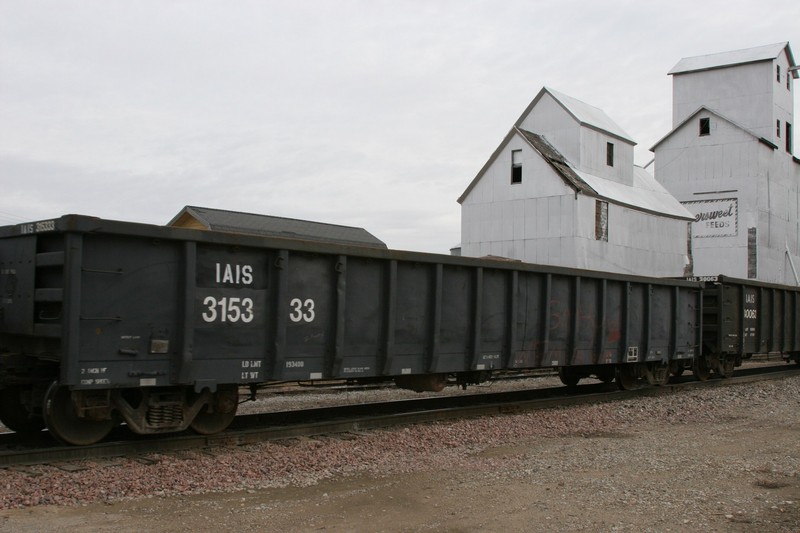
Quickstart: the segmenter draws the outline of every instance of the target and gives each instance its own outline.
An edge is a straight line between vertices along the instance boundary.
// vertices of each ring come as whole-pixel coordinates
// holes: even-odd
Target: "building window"
[[[781,77],[780,70],[780,65],[776,65],[776,81],[780,82],[780,75]]]
[[[608,242],[608,202],[597,200],[596,199],[595,233],[596,240]]]
[[[710,118],[700,118],[699,125],[699,135],[701,136],[710,135]]]
[[[511,184],[517,184],[522,183],[522,150],[512,150],[511,155],[512,155],[511,178]]]
[[[786,130],[785,141],[786,143],[785,147],[787,152],[791,154],[792,152],[792,133],[791,124],[787,122],[786,125]]]
[[[781,126],[779,118],[777,121],[776,119],[776,134],[779,139],[781,135]]]
[[[753,227],[748,229],[747,240],[747,254],[748,258],[747,267],[747,275],[748,279],[754,279],[758,277],[757,250],[758,245],[757,238],[757,228]]]
[[[614,147],[613,143],[608,142],[607,145],[607,165],[613,167],[614,165]]]
[[[791,85],[790,83],[792,76],[787,73],[786,80],[786,86],[787,90],[791,91]]]

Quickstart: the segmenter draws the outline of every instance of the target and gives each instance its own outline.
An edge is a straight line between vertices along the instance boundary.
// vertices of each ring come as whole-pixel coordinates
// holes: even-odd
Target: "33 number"
[[[290,320],[296,323],[301,322],[301,321],[311,323],[315,318],[315,303],[313,299],[307,299],[303,301],[299,298],[295,298],[290,301],[290,305],[293,311],[289,315]]]

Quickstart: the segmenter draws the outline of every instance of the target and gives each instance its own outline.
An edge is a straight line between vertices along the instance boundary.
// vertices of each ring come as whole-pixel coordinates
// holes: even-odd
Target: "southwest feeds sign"
[[[681,202],[695,217],[692,227],[692,238],[717,237],[734,236],[738,234],[738,199],[734,198],[727,199]]]

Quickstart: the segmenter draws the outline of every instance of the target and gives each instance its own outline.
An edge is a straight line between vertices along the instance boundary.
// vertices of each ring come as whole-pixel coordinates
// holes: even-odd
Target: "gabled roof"
[[[489,158],[457,200],[460,205],[472,190],[474,188],[491,165],[497,158],[513,136],[517,134],[517,128],[513,127],[507,134]]]
[[[634,166],[634,178],[632,187],[574,169],[562,154],[542,136],[522,129],[515,126],[504,139],[501,144],[458,200],[461,204],[467,196],[514,135],[520,135],[550,166],[559,177],[575,191],[620,205],[663,216],[690,220],[694,217],[660,184],[643,168]]]
[[[502,152],[513,137],[519,135],[548,162],[565,182],[575,190],[583,190],[590,195],[594,193],[590,190],[584,190],[585,186],[574,172],[568,173],[566,169],[572,170],[565,158],[541,136],[524,130],[514,125],[498,146],[458,199],[458,204],[462,203]]]
[[[200,226],[208,230],[228,232],[320,242],[373,247],[374,248],[387,248],[387,245],[362,228],[329,224],[303,220],[193,206],[186,206],[166,225],[171,226],[189,226],[192,220],[199,222]]]
[[[544,94],[548,94],[571,116],[582,125],[608,134],[625,141],[632,145],[636,145],[632,138],[602,110],[547,87],[543,87],[514,124],[519,127]]]
[[[565,157],[542,136],[522,129],[515,126],[515,130],[538,152],[563,180],[575,190],[592,195],[597,192],[591,187],[574,171]]]
[[[668,73],[669,75],[722,68],[736,65],[773,60],[785,51],[791,67],[796,66],[788,41],[751,48],[692,57],[681,59]],[[796,69],[792,73],[793,77],[798,78],[798,73]]]
[[[619,205],[622,205],[653,214],[688,220],[693,220],[694,216],[645,169],[634,165],[633,170],[633,185],[629,186],[621,183],[577,171],[583,180],[596,191],[598,197]]]
[[[692,113],[668,133],[654,144],[649,150],[654,152],[658,145],[659,145],[670,137],[680,129],[688,122],[692,121],[697,115],[703,111],[705,111],[743,131],[751,136],[755,139],[765,144],[774,149],[778,148],[770,141],[757,135],[749,129],[722,115],[718,112],[706,106],[702,106]]]

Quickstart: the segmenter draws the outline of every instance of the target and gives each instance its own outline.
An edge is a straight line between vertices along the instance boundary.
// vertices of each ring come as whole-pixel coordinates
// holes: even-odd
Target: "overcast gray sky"
[[[358,0],[330,1],[0,0],[0,225],[77,213],[162,225],[188,204],[365,227],[393,248],[447,253],[460,239],[459,196],[542,86],[548,86],[603,109],[637,141],[636,162],[643,165],[651,159],[650,147],[671,129],[671,78],[665,74],[680,58],[788,41],[800,60],[800,1],[576,1]]]

